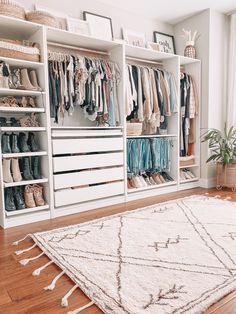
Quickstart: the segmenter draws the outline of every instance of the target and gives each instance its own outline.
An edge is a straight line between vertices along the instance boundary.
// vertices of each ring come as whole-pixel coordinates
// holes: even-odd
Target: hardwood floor
[[[236,201],[236,194],[229,191],[206,190],[201,188],[175,193],[131,202],[130,203],[112,206],[76,215],[64,217],[14,228],[6,230],[0,229],[0,313],[9,314],[17,314],[30,313],[34,314],[45,313],[55,314],[66,313],[70,310],[73,310],[90,302],[86,296],[78,289],[73,294],[69,300],[69,307],[65,309],[60,306],[60,300],[73,286],[71,280],[64,276],[59,280],[55,290],[49,292],[43,290],[60,271],[54,264],[45,269],[39,277],[33,277],[32,272],[37,268],[43,265],[49,260],[44,256],[23,268],[17,261],[23,257],[17,257],[13,252],[17,249],[10,244],[29,233],[32,233],[87,221],[113,214],[146,206],[160,202],[195,194],[203,194],[207,192],[211,195],[221,195],[221,197],[226,197],[231,196],[232,200]],[[205,314],[236,314],[236,291],[235,291],[210,308]],[[83,311],[83,314],[103,314],[95,305],[90,308]],[[32,251],[24,254],[24,258],[36,256],[40,251],[37,247]],[[19,250],[25,247],[26,241],[19,245]]]

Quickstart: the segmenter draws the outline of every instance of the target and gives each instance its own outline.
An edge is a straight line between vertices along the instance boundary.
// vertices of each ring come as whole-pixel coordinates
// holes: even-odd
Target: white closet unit
[[[143,48],[106,41],[61,30],[51,28],[28,22],[6,17],[0,17],[0,32],[2,37],[17,39],[29,39],[40,43],[41,53],[41,62],[31,62],[7,58],[0,58],[13,66],[37,69],[39,79],[43,92],[35,92],[15,90],[0,90],[0,95],[35,95],[41,105],[39,108],[31,109],[0,108],[0,115],[23,115],[28,112],[36,112],[40,115],[41,121],[40,127],[32,130],[37,132],[40,143],[40,151],[35,153],[19,153],[16,157],[35,156],[41,156],[43,178],[41,182],[44,187],[44,194],[47,205],[40,208],[28,209],[5,213],[4,192],[5,187],[2,174],[2,163],[0,163],[0,181],[1,185],[0,198],[1,203],[0,224],[4,228],[80,212],[137,199],[199,186],[200,170],[200,113],[197,120],[197,143],[195,143],[195,164],[191,166],[196,176],[195,181],[181,182],[179,174],[180,122],[180,112],[175,113],[169,118],[168,131],[166,135],[147,135],[139,136],[147,138],[162,137],[171,138],[173,145],[171,152],[171,168],[169,173],[173,177],[174,181],[165,184],[131,190],[127,189],[127,153],[126,145],[128,137],[126,133],[125,100],[125,70],[127,61],[159,62],[164,69],[173,73],[175,78],[178,94],[180,100],[180,66],[184,66],[185,71],[195,77],[200,97],[200,72],[201,64],[199,60],[194,60],[171,54],[162,53]],[[84,119],[81,108],[76,108],[72,116],[65,116],[63,123],[55,124],[50,115],[48,68],[48,54],[50,50],[57,51],[74,51],[78,54],[95,54],[108,58],[119,65],[121,76],[121,81],[118,87],[118,96],[120,108],[120,125],[113,127],[98,127],[96,123]],[[12,154],[4,154],[0,153],[0,159],[14,157]],[[13,129],[10,131],[30,131],[21,128],[20,130]],[[2,128],[1,133],[9,130]]]

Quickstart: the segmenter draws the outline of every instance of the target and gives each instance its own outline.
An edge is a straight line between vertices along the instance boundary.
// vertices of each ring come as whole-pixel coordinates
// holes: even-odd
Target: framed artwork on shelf
[[[86,21],[74,18],[68,17],[67,18],[67,27],[68,31],[84,35],[91,35],[90,26],[90,24]]]
[[[35,10],[40,11],[42,11],[47,12],[54,16],[57,22],[57,28],[64,30],[67,30],[67,15],[61,12],[54,10],[50,8],[35,4]]]
[[[176,52],[175,47],[174,36],[167,34],[155,31],[154,32],[154,42],[158,44],[160,48],[160,52],[172,53],[175,54]]]
[[[112,22],[111,18],[104,16],[85,11],[83,13],[83,19],[89,23],[91,35],[95,37],[100,39],[112,41],[113,39],[113,29]]]
[[[123,33],[123,38],[127,44],[139,47],[146,47],[146,43],[145,34],[141,33],[136,31],[130,30],[124,28],[122,29]]]

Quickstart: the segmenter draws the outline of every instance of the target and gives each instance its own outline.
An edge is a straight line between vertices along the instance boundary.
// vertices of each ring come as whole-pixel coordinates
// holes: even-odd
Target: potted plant
[[[208,130],[204,135],[203,133],[203,138],[202,142],[208,142],[209,147],[211,151],[211,156],[208,158],[207,163],[212,161],[217,163],[216,164],[217,184],[216,189],[222,189],[222,187],[227,187],[232,188],[233,191],[236,191],[236,128],[232,126],[229,130],[225,125],[224,131],[222,132],[216,129],[212,129]]]

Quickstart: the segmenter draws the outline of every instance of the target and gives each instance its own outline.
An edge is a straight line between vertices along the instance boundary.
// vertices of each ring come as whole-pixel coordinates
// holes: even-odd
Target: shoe
[[[34,85],[32,86],[38,90],[36,91],[42,91],[42,90],[38,83],[37,75],[35,70],[31,70],[33,71],[30,71],[30,76],[31,84]]]
[[[12,153],[11,149],[10,140],[10,135],[5,133],[2,136],[1,141],[1,145],[2,153],[4,154],[8,154]]]
[[[30,148],[31,153],[32,152],[35,152],[39,151],[38,145],[37,144],[35,140],[35,136],[34,133],[30,132],[28,136],[28,140],[27,143]]]
[[[33,185],[32,190],[33,188],[34,201],[35,199],[36,206],[44,206],[45,204],[45,202],[43,198],[43,187],[39,185],[35,185],[37,184]]]
[[[16,209],[15,203],[14,202],[14,198],[13,189],[11,188],[6,188],[4,193],[5,197],[5,207],[6,211],[15,211]]]
[[[192,177],[189,173],[188,169],[185,169],[183,170],[186,180],[192,179]]]
[[[21,167],[22,175],[24,180],[34,180],[34,178],[31,171],[30,162],[30,158],[28,157],[24,157],[23,159],[22,157],[21,163]]]
[[[36,207],[36,204],[34,198],[34,194],[33,187],[29,185],[28,185],[26,186],[25,187],[24,192],[24,196],[25,204],[27,208],[32,208]]]
[[[37,88],[32,85],[30,80],[29,77],[27,69],[21,69],[20,73],[21,77],[21,84],[24,88],[24,89],[33,91],[37,91]]]
[[[13,127],[20,127],[20,125],[19,121],[15,118],[10,118],[10,126]]]
[[[3,117],[0,117],[0,127],[6,127],[7,125],[7,119]]]
[[[30,149],[27,143],[27,138],[25,133],[20,133],[18,139],[18,143],[20,151],[20,152],[27,153],[25,152],[30,152]]]
[[[32,97],[27,97],[27,107],[34,108],[38,107],[37,106],[36,99]]]
[[[9,96],[5,97],[1,97],[0,100],[0,107],[18,107],[16,100],[16,98],[12,96]]]
[[[151,175],[149,178],[151,184],[153,185],[157,185],[157,184]]]
[[[155,184],[162,184],[162,183],[157,173],[154,173],[152,176],[153,180],[157,183]]]
[[[32,171],[34,179],[41,179],[42,177],[40,173],[40,157],[38,156],[33,157],[31,159],[31,163]]]
[[[12,89],[19,89],[23,90],[25,89],[21,81],[21,70],[19,69],[12,69],[10,73],[9,82],[9,88]]]
[[[18,146],[18,138],[17,134],[13,133],[10,136],[11,152],[14,153],[20,153],[20,150]]]
[[[160,172],[158,175],[160,179],[163,184],[166,183],[166,182],[164,178],[161,174]]]
[[[22,187],[18,186],[18,187],[13,188],[14,194],[14,198],[15,202],[16,210],[21,210],[26,208],[23,196],[23,192]]]
[[[180,176],[181,180],[186,180],[186,179],[183,169],[181,169],[180,172]]]
[[[196,178],[194,174],[189,170],[187,170],[188,175],[193,179]]]
[[[18,182],[22,181],[22,178],[19,166],[19,162],[18,158],[12,158],[11,163],[11,168],[13,176],[13,178],[14,182]]]
[[[37,115],[33,113],[29,115],[26,115],[20,119],[20,126],[23,127],[39,127],[40,125],[37,119]]]
[[[12,183],[13,181],[13,179],[11,173],[11,159],[5,159],[4,157],[2,165],[3,169],[3,181],[6,183]]]

